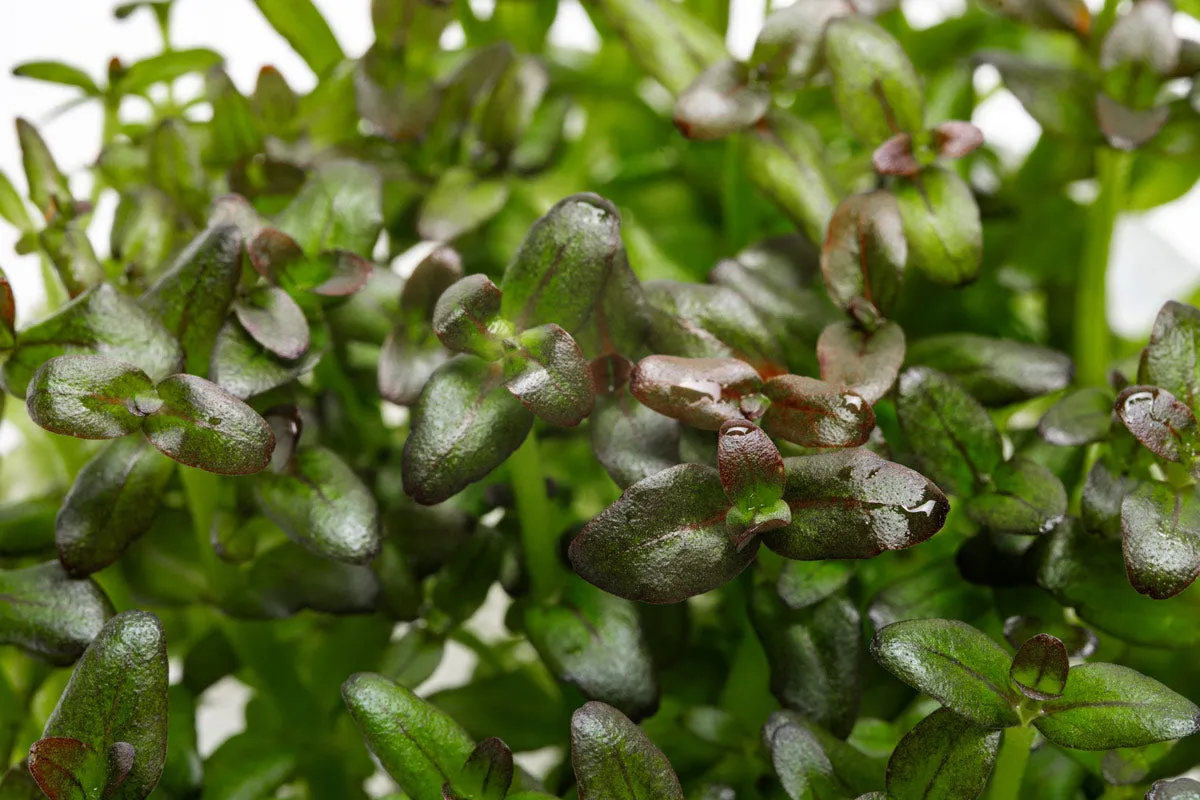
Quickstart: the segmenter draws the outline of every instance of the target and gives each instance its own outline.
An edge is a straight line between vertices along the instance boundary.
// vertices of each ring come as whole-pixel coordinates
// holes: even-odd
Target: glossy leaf
[[[934,149],[940,157],[952,159],[962,158],[979,148],[984,142],[983,132],[977,127],[969,122],[957,121],[950,121],[939,124],[932,129]]]
[[[61,62],[49,61],[30,61],[19,64],[13,68],[12,74],[17,77],[23,77],[80,89],[88,96],[100,96],[101,91],[94,81],[84,70]]]
[[[1043,714],[1034,720],[1036,727],[1051,742],[1060,746],[1086,750],[1102,750],[1120,747],[1137,747],[1190,735],[1200,729],[1200,710],[1191,702],[1160,683],[1129,668],[1113,664],[1088,663],[1073,668],[1062,696],[1042,704]]]
[[[776,589],[779,597],[788,608],[799,610],[809,607],[834,594],[847,584],[855,574],[853,562],[832,560],[814,561],[798,561],[790,560],[784,564],[778,578]]]
[[[746,66],[730,59],[716,63],[700,74],[676,99],[673,114],[674,125],[687,138],[697,140],[718,139],[752,126],[765,115],[770,106],[771,96],[765,88],[754,85],[751,73]]]
[[[922,367],[905,370],[900,379],[897,408],[902,429],[923,473],[930,476],[943,490],[952,494],[969,497],[985,486],[1004,458],[999,432],[985,410],[957,383],[940,372]]]
[[[449,361],[434,372],[412,411],[411,432],[404,446],[404,491],[420,503],[430,505],[441,502],[488,474],[520,446],[532,427],[533,415],[504,387],[500,365],[491,365],[472,356],[460,356]]]
[[[548,324],[524,331],[515,338],[516,346],[505,356],[505,387],[540,419],[555,425],[570,427],[578,424],[592,412],[595,394],[591,370],[575,340],[560,325]]]
[[[103,267],[85,231],[79,222],[72,221],[60,226],[48,227],[38,235],[38,243],[56,269],[60,279],[71,297],[76,297],[88,288],[102,282],[105,276]]]
[[[791,510],[792,524],[762,536],[765,546],[786,557],[807,560],[838,558],[870,558],[884,551],[909,547],[928,539],[944,525],[949,508],[947,499],[927,478],[905,467],[887,462],[867,449],[850,450],[784,459],[786,478],[784,497]]]
[[[853,13],[854,9],[844,0],[815,0],[809,3],[795,4],[774,10],[765,19],[749,61],[764,78],[770,81],[789,79],[802,83],[813,75],[820,64],[824,30],[830,20]]]
[[[887,777],[888,797],[898,800],[951,800],[981,796],[995,763],[1000,744],[1000,731],[984,729],[947,709],[939,709],[917,724],[898,744],[888,764]]]
[[[724,421],[745,419],[758,406],[754,399],[762,386],[762,381],[757,371],[750,365],[736,359],[690,359],[671,356],[650,356],[639,362],[631,377],[630,390],[640,402],[657,412],[703,430],[718,430]]]
[[[26,404],[30,417],[35,423],[52,432],[87,439],[109,439],[123,436],[141,429],[146,416],[162,407],[150,378],[134,365],[100,356],[73,355],[52,358],[34,373],[27,390]]]
[[[1065,396],[1047,411],[1040,421],[1038,429],[1043,439],[1051,444],[1061,446],[1077,446],[1105,440],[1111,430],[1113,407],[1110,393],[1100,388],[1092,387],[1078,390]]]
[[[961,716],[986,729],[993,730],[1018,724],[1013,694],[1007,685],[1011,660],[1002,648],[980,631],[958,620],[924,619],[898,622],[878,630],[871,645],[872,654],[884,668],[917,690],[930,695]]]
[[[681,93],[703,68],[724,55],[721,39],[708,30],[702,31],[705,36],[685,30],[679,17],[673,17],[661,3],[636,0],[602,0],[596,4],[609,23],[626,42],[632,56],[641,69],[674,94]],[[702,24],[692,20],[693,25]]]
[[[680,423],[654,411],[637,401],[626,387],[609,396],[598,396],[589,423],[590,438],[594,454],[616,484],[623,489],[660,471],[680,463]]]
[[[158,512],[167,484],[174,472],[174,464],[162,456],[139,437],[127,437],[109,444],[80,470],[58,513],[55,525],[55,541],[60,561],[69,574],[77,577],[90,574],[114,563],[129,544],[148,531]]]
[[[0,593],[6,600],[0,607],[0,641],[18,646],[59,665],[68,665],[80,656],[113,613],[112,605],[100,587],[90,579],[72,580],[56,560],[44,564],[0,572]]]
[[[451,718],[419,698],[409,690],[378,675],[361,673],[350,677],[342,687],[343,698],[366,743],[388,772],[414,800],[442,800],[441,789],[447,778],[457,774],[474,749],[471,739]]]
[[[380,176],[372,169],[355,161],[330,161],[311,173],[300,192],[277,219],[278,229],[293,237],[305,254],[313,256],[323,251],[342,250],[362,256],[370,256],[382,225],[382,192]]]
[[[246,574],[244,585],[222,601],[221,608],[233,616],[249,619],[287,619],[305,610],[344,615],[373,613],[380,607],[381,589],[379,581],[368,566],[331,561],[287,540],[258,556]]]
[[[877,173],[888,176],[902,176],[911,177],[919,173],[921,165],[913,153],[913,138],[907,133],[897,133],[889,138],[876,148],[872,154],[872,165]]]
[[[358,564],[367,563],[380,553],[379,519],[374,497],[353,470],[335,452],[319,447],[300,449],[295,455],[290,470],[281,473],[263,472],[255,482],[255,497],[264,514],[273,520],[293,539],[324,558]]]
[[[484,274],[478,273],[464,277],[446,288],[437,299],[432,315],[433,330],[446,348],[456,353],[472,353],[490,361],[496,360],[501,356],[500,331],[492,329],[503,322],[500,318],[502,295],[498,287]]]
[[[771,113],[744,141],[745,172],[750,182],[772,201],[813,241],[821,241],[838,201],[838,195],[829,176],[822,152],[823,144],[814,130],[793,116]]]
[[[1163,388],[1190,407],[1194,405],[1200,392],[1200,311],[1193,306],[1168,301],[1158,313],[1147,345],[1143,352],[1138,373],[1138,382]]]
[[[47,797],[53,800],[80,800],[101,795],[108,782],[108,765],[105,756],[86,744],[76,739],[67,737],[48,737],[35,742],[30,750],[28,764],[29,772]]]
[[[324,77],[343,59],[344,55],[328,24],[311,0],[300,0],[293,2],[286,0],[255,0],[255,4],[269,23],[301,57],[319,78]]]
[[[483,107],[482,116],[477,133],[484,155],[479,158],[484,163],[503,164],[519,153],[523,139],[535,119],[549,85],[550,77],[545,66],[537,58],[517,56],[501,75]]]
[[[444,172],[425,198],[417,223],[417,232],[425,239],[447,242],[480,228],[502,210],[509,197],[509,185],[501,179],[477,178],[469,169],[458,167]]]
[[[120,742],[133,750],[128,772],[109,796],[121,800],[143,800],[159,781],[166,756],[167,734],[167,660],[165,636],[158,618],[146,612],[127,611],[109,620],[79,661],[54,711],[46,723],[43,737],[67,737],[79,740],[98,753],[107,753]],[[129,758],[127,750],[121,760]]]
[[[244,399],[255,396],[291,382],[313,368],[323,355],[326,345],[324,341],[327,334],[319,328],[310,326],[310,346],[303,356],[294,360],[282,359],[254,340],[242,325],[229,319],[219,332],[212,356],[209,377],[233,396]]]
[[[1155,782],[1146,794],[1146,800],[1195,800],[1200,797],[1200,782],[1184,777],[1171,780],[1160,780]]]
[[[695,464],[681,464],[650,476],[627,489],[619,500],[593,519],[570,544],[570,560],[577,573],[587,581],[619,597],[651,603],[673,603],[711,590],[733,579],[751,562],[759,548],[753,543],[739,551],[726,533],[725,519],[729,506],[716,469]]]
[[[572,333],[586,321],[615,261],[623,256],[619,212],[611,202],[593,194],[577,194],[560,201],[531,227],[506,270],[501,285],[503,296],[501,314],[521,330],[549,323],[557,324]]]
[[[1133,6],[1113,24],[1102,42],[1099,55],[1100,66],[1107,71],[1120,66],[1134,64],[1145,66],[1162,75],[1170,74],[1174,70],[1179,58],[1180,42],[1173,29],[1172,20],[1173,6],[1164,0],[1146,0]]]
[[[185,352],[187,372],[203,376],[207,373],[209,357],[218,332],[225,319],[241,276],[242,235],[236,227],[227,225],[208,229],[188,245],[172,265],[141,299],[142,306],[155,315],[181,344]]]
[[[607,703],[635,721],[653,714],[658,708],[659,690],[646,637],[639,620],[637,607],[630,601],[613,596],[579,580],[571,580],[561,598],[553,603],[530,608],[525,614],[525,627],[531,643],[554,675],[561,680],[576,687],[589,699]]]
[[[1069,679],[1069,667],[1068,654],[1062,641],[1048,634],[1039,634],[1024,642],[1014,657],[1010,674],[1013,683],[1022,694],[1033,700],[1043,701],[1060,697]]]
[[[1023,535],[1034,535],[1047,533],[1060,523],[1067,513],[1068,501],[1067,493],[1061,481],[1049,468],[1028,458],[1018,457],[1000,465],[991,475],[992,481],[988,490],[972,498],[967,508],[971,518],[979,524],[998,532]]]
[[[817,344],[817,353],[821,369],[821,379],[830,385],[847,387],[872,405],[884,397],[896,382],[905,357],[905,338],[902,327],[893,322],[887,322],[872,332],[863,331],[847,321],[828,325],[822,332]]]
[[[771,434],[804,447],[856,447],[866,442],[875,425],[875,415],[870,404],[856,393],[810,378],[793,375],[784,375],[769,379],[763,384],[762,392],[771,402],[762,418],[762,425]]]
[[[763,728],[763,740],[770,754],[772,765],[787,796],[793,800],[831,800],[848,797],[849,793],[841,783],[820,742],[811,730],[783,713],[774,713]]]
[[[512,752],[504,742],[496,738],[491,738],[483,741],[469,756],[462,770],[462,776],[457,783],[467,797],[477,800],[504,800],[512,784],[514,770]],[[456,796],[449,793],[449,784],[445,784],[442,791],[447,797]]]
[[[260,286],[253,289],[234,302],[233,311],[241,325],[250,336],[267,350],[283,359],[294,360],[304,355],[310,345],[310,329],[303,311],[287,292],[277,286]]]
[[[1200,433],[1196,419],[1191,409],[1165,390],[1150,386],[1130,386],[1116,397],[1115,410],[1117,416],[1129,431],[1148,449],[1156,455],[1166,460],[1190,462],[1194,455],[1197,437]]]
[[[1129,581],[1138,592],[1156,599],[1163,599],[1175,596],[1191,585],[1200,573],[1200,507],[1194,491],[1187,489],[1174,490],[1167,484],[1148,481],[1126,496],[1121,506],[1124,557]]]
[[[762,374],[768,375],[782,373],[783,353],[778,342],[747,301],[735,291],[719,286],[669,281],[654,281],[645,285],[646,299],[651,307],[650,344],[652,349],[666,355],[696,358],[719,358],[732,356],[748,363]],[[610,316],[623,306],[616,305],[608,310]]]
[[[898,207],[893,195],[883,190],[851,195],[842,202],[832,216],[822,250],[821,265],[830,299],[846,312],[852,311],[854,299],[860,299],[870,305],[878,315],[888,315],[899,298],[900,285],[907,259],[907,245]]]
[[[21,331],[17,345],[3,365],[3,380],[7,390],[19,397],[25,396],[27,386],[34,372],[51,358],[67,354],[93,354],[128,362],[140,368],[153,380],[160,380],[178,369],[182,363],[182,351],[170,333],[154,318],[127,296],[108,284],[101,284],[86,291],[45,320]]]
[[[175,375],[161,382],[155,389],[163,405],[145,419],[143,429],[148,440],[165,455],[188,466],[222,474],[241,475],[262,471],[269,463],[275,444],[271,428],[254,410],[216,384],[191,375]]]
[[[953,171],[940,167],[928,167],[912,179],[901,179],[892,187],[900,213],[908,246],[909,264],[925,273],[934,282],[949,286],[960,286],[977,280],[981,270],[982,231],[979,208],[969,186]]]
[[[572,761],[578,784],[580,800],[682,800],[683,793],[678,780],[667,759],[639,728],[617,710],[600,702],[589,702],[573,714],[571,726],[571,745]]]
[[[1019,402],[1066,388],[1073,378],[1073,364],[1067,356],[1051,349],[1005,339],[996,339],[970,334],[948,334],[925,338],[910,345],[907,358],[909,364],[931,367],[953,378],[984,405],[997,406]]]
[[[785,526],[791,522],[790,510],[783,499],[784,481],[784,462],[774,442],[760,429],[751,422],[731,420],[724,423],[720,429],[717,455],[719,476],[727,497],[732,504],[726,522],[730,535],[738,546],[742,547],[754,536]]]
[[[825,58],[833,75],[833,95],[842,119],[855,135],[869,144],[878,144],[896,133],[920,131],[923,127],[923,101],[920,81],[911,63],[898,42],[877,24],[863,17],[848,16],[833,20],[827,27],[825,37]]]

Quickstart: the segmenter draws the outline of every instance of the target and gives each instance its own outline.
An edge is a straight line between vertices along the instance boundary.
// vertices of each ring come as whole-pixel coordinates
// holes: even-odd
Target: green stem
[[[1075,306],[1074,351],[1077,381],[1084,385],[1105,385],[1111,357],[1109,329],[1107,315],[1106,281],[1115,221],[1123,206],[1130,165],[1129,154],[1101,146],[1095,153],[1099,193],[1089,211]]]
[[[1018,726],[1004,730],[1001,746],[992,775],[988,800],[1019,800],[1024,773],[1036,731],[1032,726]]]
[[[526,565],[530,578],[533,599],[538,602],[547,599],[557,590],[561,575],[558,554],[558,543],[552,523],[550,502],[546,490],[536,435],[532,431],[524,443],[509,459],[509,468],[520,526]]]

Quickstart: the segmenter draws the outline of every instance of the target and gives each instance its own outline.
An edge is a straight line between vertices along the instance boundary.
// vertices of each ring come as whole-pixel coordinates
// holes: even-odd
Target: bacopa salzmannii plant
[[[0,175],[0,212],[42,262],[48,305],[38,318],[16,320],[10,284],[0,278],[0,345],[6,421],[21,440],[4,456],[0,537],[0,800],[363,798],[426,800],[777,800],[1043,800],[1200,798],[1200,707],[1200,498],[1200,309],[1168,302],[1145,345],[1118,339],[1106,325],[1105,278],[1115,217],[1175,199],[1200,178],[1200,43],[1180,36],[1167,0],[1107,1],[1094,15],[1081,0],[992,1],[917,31],[889,0],[800,0],[770,12],[748,60],[726,55],[727,0],[585,0],[600,45],[588,53],[547,43],[559,2],[373,0],[374,45],[351,60],[309,0],[254,0],[319,79],[302,97],[270,66],[244,95],[211,51],[171,48],[171,1],[121,4],[116,15],[154,14],[163,32],[163,53],[131,64],[113,61],[103,82],[66,63],[24,63],[17,75],[75,87],[106,116],[90,197],[78,197],[33,124],[17,120],[27,192]],[[1026,107],[1043,132],[1022,162],[1000,157],[971,122],[983,66]],[[232,675],[252,689],[243,730],[201,754],[196,707],[209,688]],[[418,693],[450,649],[475,656],[465,684]],[[94,202],[119,198],[104,257],[87,234]],[[149,90],[195,72],[205,76],[198,98]],[[126,115],[129,97],[149,102],[151,117]]]

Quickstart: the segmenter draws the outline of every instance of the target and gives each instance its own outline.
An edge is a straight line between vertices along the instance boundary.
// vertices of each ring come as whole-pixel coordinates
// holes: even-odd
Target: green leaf
[[[46,795],[37,784],[29,773],[25,762],[19,762],[10,767],[0,778],[0,800],[42,800]]]
[[[744,65],[730,58],[716,63],[698,75],[676,99],[672,118],[677,129],[687,138],[700,141],[718,139],[751,127],[765,115],[771,105],[771,94],[766,88],[756,84],[749,69]]]
[[[37,497],[21,501],[0,504],[0,554],[7,557],[38,554],[46,552],[53,547],[54,519],[60,505],[60,498],[56,495]]]
[[[374,497],[353,470],[334,452],[320,446],[297,450],[290,470],[281,473],[263,472],[255,481],[255,497],[264,514],[281,527],[293,539],[324,558],[350,563],[365,564],[377,556],[381,546],[378,513]]]
[[[463,167],[452,167],[443,173],[425,197],[417,223],[417,232],[425,239],[448,242],[482,227],[503,209],[509,198],[509,185],[504,179],[478,178],[469,170]]]
[[[762,381],[757,371],[744,361],[728,358],[684,358],[656,355],[641,360],[632,374],[630,384],[631,393],[643,404],[657,412],[704,430],[718,430],[725,421],[745,419],[748,413],[761,409],[761,398],[755,398],[762,386]]]
[[[760,429],[751,422],[731,420],[721,426],[718,441],[718,472],[727,497],[733,505],[726,519],[728,532],[738,546],[743,547],[754,536],[785,526],[791,522],[790,510],[783,500],[784,478],[784,462],[774,442]]]
[[[301,756],[291,744],[274,738],[245,731],[226,739],[204,762],[204,800],[234,800],[238,798],[270,796],[291,779],[298,768]]]
[[[1138,370],[1138,382],[1163,388],[1190,407],[1194,407],[1200,394],[1200,311],[1192,306],[1171,301],[1165,304],[1157,315],[1148,343],[1143,352]]]
[[[624,260],[624,250],[620,235],[620,215],[615,205],[595,194],[576,194],[561,200],[531,227],[505,272],[501,287],[503,292],[502,315],[521,330],[549,323],[558,324],[570,333],[586,322],[614,264]]]
[[[878,630],[871,644],[872,655],[884,668],[917,690],[929,695],[971,722],[990,730],[1016,725],[1019,721],[1015,710],[1016,700],[1008,687],[1011,660],[1002,648],[980,631],[958,620],[922,619],[897,622]]]
[[[246,577],[244,586],[230,597],[223,600],[221,606],[226,612],[241,618],[256,619],[287,619],[306,609],[331,614],[367,614],[376,612],[380,604],[381,585],[369,567],[328,560],[287,540],[256,558]]]
[[[106,794],[107,785],[120,781],[122,777],[109,777],[109,759],[81,741],[66,737],[48,737],[35,742],[30,751],[27,768],[46,796],[54,800],[85,800]]]
[[[366,743],[388,772],[414,800],[442,800],[441,786],[455,777],[474,749],[471,739],[452,719],[408,690],[378,675],[361,673],[350,677],[342,687],[343,698]]]
[[[767,380],[762,387],[762,394],[771,401],[762,419],[763,427],[773,435],[804,447],[856,447],[866,442],[875,426],[875,415],[871,406],[865,399],[853,392],[815,379],[792,375],[782,375]]]
[[[804,717],[825,727],[835,736],[848,737],[858,715],[862,686],[860,664],[863,655],[862,628],[858,609],[842,597],[829,597],[808,608],[797,611],[787,609],[771,584],[758,584],[751,596],[750,618],[765,651],[770,668],[770,691],[784,707],[801,713]]]
[[[168,750],[163,774],[158,789],[165,793],[171,793],[176,796],[199,793],[204,778],[202,761],[197,749],[196,696],[186,685],[179,683],[170,686],[168,693],[168,729],[167,738]]]
[[[666,355],[699,358],[734,357],[746,362],[763,374],[776,374],[782,372],[783,352],[779,342],[755,312],[753,306],[734,290],[720,286],[669,281],[653,281],[644,286],[651,313],[650,342],[651,350]],[[605,308],[607,318],[624,314],[621,303]]]
[[[763,728],[762,737],[771,757],[773,767],[787,796],[793,800],[841,800],[850,795],[835,773],[832,765],[819,740],[808,728],[782,713],[774,713]]]
[[[1050,135],[1070,140],[1096,142],[1100,136],[1095,116],[1094,103],[1098,88],[1094,79],[1081,70],[1033,60],[1010,52],[988,50],[975,55],[975,60],[995,67],[1000,73],[1004,86],[1015,95],[1030,115]]]
[[[896,382],[905,357],[906,344],[903,329],[895,322],[886,322],[879,328],[871,332],[861,330],[849,322],[837,322],[829,325],[823,330],[817,343],[817,354],[821,371],[821,379],[827,383],[848,388],[872,405],[884,397]]]
[[[297,360],[307,352],[310,345],[310,329],[303,310],[287,292],[277,286],[258,286],[233,302],[232,310],[247,334],[269,352],[284,360]]]
[[[499,364],[492,365],[472,356],[459,356],[443,364],[431,376],[412,411],[411,432],[405,443],[403,479],[405,492],[420,503],[430,505],[444,501],[470,484],[484,477],[508,458],[522,443],[532,427],[533,415],[502,385],[503,377]]]
[[[504,368],[506,388],[539,418],[551,424],[566,427],[576,426],[593,411],[595,392],[591,370],[575,340],[560,325],[548,324],[523,331],[515,339],[505,342],[506,353]]]
[[[1155,782],[1146,794],[1146,800],[1200,800],[1200,782],[1185,777],[1172,780],[1160,780]]]
[[[172,265],[141,298],[141,305],[157,317],[182,345],[186,358],[186,368],[189,373],[202,376],[207,373],[210,353],[233,300],[241,275],[242,236],[238,229],[230,224],[208,229],[189,244]]]
[[[345,57],[329,26],[315,5],[309,0],[255,0],[255,4],[269,23],[301,57],[320,79],[332,71]]]
[[[1065,389],[1073,378],[1073,364],[1067,356],[1051,349],[1005,339],[997,339],[964,333],[929,336],[909,346],[907,360],[909,364],[931,367],[955,379],[983,404],[991,406],[1007,405]]]
[[[888,462],[864,448],[784,459],[786,479],[784,498],[791,510],[791,525],[767,533],[762,537],[765,546],[786,557],[804,560],[870,558],[886,550],[901,549],[925,541],[944,526],[949,507],[946,498],[928,479],[908,468]]]
[[[135,271],[145,274],[157,274],[169,255],[173,251],[177,234],[174,228],[174,213],[169,199],[160,191],[147,188],[122,195],[117,207],[109,239],[112,258],[127,264]]]
[[[54,265],[63,284],[71,297],[75,297],[88,288],[104,281],[104,270],[85,231],[78,222],[72,220],[65,224],[46,228],[37,237],[38,243]]]
[[[1099,54],[1099,62],[1102,69],[1107,71],[1121,66],[1132,65],[1145,66],[1161,75],[1170,75],[1179,61],[1180,41],[1174,32],[1172,22],[1174,7],[1163,0],[1150,0],[1132,7],[1115,21],[1102,41]]]
[[[908,244],[909,264],[924,272],[933,282],[952,287],[974,282],[980,275],[983,239],[980,212],[970,187],[954,171],[934,165],[925,169],[912,179],[899,178],[893,187]]]
[[[26,405],[30,417],[35,423],[52,432],[87,439],[109,439],[123,436],[142,429],[145,416],[160,409],[161,403],[149,378],[134,365],[101,356],[73,355],[53,357],[34,373],[27,390]]]
[[[73,580],[55,560],[44,564],[0,572],[0,595],[7,601],[0,605],[0,642],[16,645],[59,665],[68,665],[80,656],[113,613],[112,605],[98,585],[90,579]]]
[[[779,574],[776,588],[778,596],[789,609],[798,610],[807,608],[838,592],[853,578],[855,569],[853,562],[832,560],[816,561],[801,561],[789,560],[783,566]]]
[[[500,318],[502,292],[485,274],[477,273],[462,278],[449,286],[441,293],[432,312],[432,327],[438,338],[447,349],[459,353],[471,353],[490,361],[497,361],[503,353],[500,340],[506,322]]]
[[[1068,504],[1067,492],[1058,478],[1047,466],[1028,458],[1019,457],[998,466],[991,476],[992,481],[988,490],[971,498],[967,510],[973,521],[997,532],[1024,535],[1034,535],[1048,533],[1063,520],[1067,512]]]
[[[1138,592],[1160,600],[1175,596],[1191,585],[1200,572],[1200,504],[1193,489],[1174,489],[1165,483],[1149,482],[1143,484],[1125,497],[1121,507],[1124,555],[1129,582]]]
[[[155,127],[147,137],[149,180],[169,197],[194,221],[198,222],[203,219],[210,202],[209,188],[202,163],[198,137],[182,120],[166,119]]]
[[[825,59],[833,76],[833,96],[841,118],[854,134],[869,145],[876,145],[897,133],[917,133],[924,128],[924,110],[920,81],[901,45],[886,31],[865,17],[849,16],[834,19],[827,24],[824,40]]]
[[[210,365],[210,378],[236,397],[249,398],[289,383],[312,369],[322,357],[326,348],[328,333],[321,328],[310,328],[310,346],[303,356],[294,360],[282,359],[254,340],[241,324],[229,319],[218,333]]]
[[[269,463],[275,444],[271,428],[255,411],[218,385],[192,375],[170,376],[155,387],[163,405],[145,419],[143,427],[147,439],[165,455],[188,466],[222,474],[241,475],[262,471]]]
[[[64,499],[55,524],[55,541],[60,561],[69,573],[77,577],[88,575],[114,563],[130,543],[148,531],[157,514],[169,481],[174,472],[174,465],[140,438],[130,437],[117,440],[106,446],[79,471],[74,483]]]
[[[772,82],[787,81],[798,83],[805,83],[815,74],[821,63],[825,28],[829,21],[854,11],[842,0],[816,0],[776,9],[766,17],[748,63],[765,79]]]
[[[830,299],[843,310],[853,314],[856,302],[865,302],[876,316],[884,316],[890,313],[899,297],[900,286],[907,259],[907,244],[896,200],[889,192],[878,190],[849,196],[840,203],[834,213],[822,248],[821,265]]]
[[[1039,634],[1024,642],[1013,659],[1010,676],[1014,686],[1027,698],[1039,701],[1050,700],[1061,696],[1069,678],[1069,665],[1068,654],[1062,641],[1048,634]]]
[[[709,591],[735,578],[754,558],[758,548],[755,542],[739,551],[726,533],[725,518],[729,506],[716,469],[696,464],[682,464],[654,474],[627,489],[618,501],[595,517],[570,544],[569,557],[577,573],[587,581],[617,596],[649,603],[672,603]]]
[[[218,53],[208,49],[196,48],[197,49],[172,50],[138,61],[130,65],[112,88],[115,95],[145,94],[153,84],[163,82],[171,82],[187,74],[204,72],[222,63],[223,59]]]
[[[552,603],[530,607],[525,613],[525,627],[529,640],[552,673],[560,680],[576,687],[588,698],[610,704],[635,721],[654,714],[659,705],[659,689],[646,636],[640,622],[637,607],[630,601],[613,596],[577,579],[571,579],[561,597]]]
[[[22,77],[82,89],[86,95],[92,97],[99,96],[102,92],[95,82],[84,70],[61,62],[49,61],[28,61],[20,64],[13,68],[12,74],[17,77]]]
[[[1130,386],[1116,397],[1115,411],[1118,418],[1142,445],[1161,458],[1169,461],[1190,463],[1195,454],[1197,439],[1200,434],[1196,418],[1190,408],[1165,390],[1151,386]]]
[[[24,201],[13,186],[10,180],[4,173],[0,171],[0,218],[6,220],[22,233],[28,233],[34,230],[33,222],[29,215]]]
[[[50,220],[61,215],[69,220],[74,214],[74,202],[67,179],[58,166],[37,129],[25,119],[19,117],[16,121],[16,129],[22,155],[22,161],[29,189],[29,199],[42,212],[46,219]]]
[[[1097,387],[1089,387],[1069,393],[1051,407],[1040,420],[1038,430],[1044,440],[1051,444],[1064,447],[1086,445],[1106,439],[1112,427],[1113,404],[1111,392]]]
[[[981,796],[992,772],[1000,744],[1000,731],[984,729],[947,709],[939,709],[924,719],[901,740],[888,763],[887,778],[888,797],[894,800],[956,800]]]
[[[626,386],[609,395],[598,396],[588,425],[592,449],[597,459],[619,487],[626,488],[643,479],[680,462],[680,428],[679,423],[650,409],[636,400]]]
[[[667,759],[642,731],[618,710],[599,702],[589,702],[573,714],[571,726],[571,742],[572,762],[577,780],[580,800],[683,800],[683,793],[678,780]]]
[[[1071,669],[1070,678],[1061,697],[1042,704],[1042,713],[1033,723],[1049,741],[1060,746],[1086,750],[1105,750],[1120,747],[1137,747],[1190,735],[1200,729],[1200,710],[1190,701],[1158,682],[1126,667],[1113,664],[1087,663]]]
[[[672,15],[668,6],[661,0],[601,0],[595,4],[606,20],[625,42],[634,60],[643,71],[663,85],[671,94],[678,95],[709,64],[725,56],[725,49],[720,39],[707,30],[707,36],[696,35],[695,28],[700,27],[693,18],[691,29],[685,28],[681,17],[689,16],[689,12],[681,8],[679,17]]]
[[[226,72],[218,67],[207,71],[205,78],[205,93],[212,107],[212,116],[209,124],[210,138],[206,152],[209,161],[224,165],[233,165],[242,159],[260,152],[263,148],[263,137],[254,118],[250,103],[238,90]]]
[[[783,211],[812,241],[822,241],[829,221],[838,202],[838,195],[828,174],[823,152],[824,146],[816,132],[803,122],[790,115],[771,113],[744,140],[745,169],[748,179]]]
[[[914,367],[901,374],[897,404],[900,425],[922,472],[928,475],[946,492],[968,498],[986,485],[1003,460],[1003,450],[1000,435],[989,415],[960,385],[946,375],[926,367]]]
[[[462,770],[462,776],[456,783],[455,788],[472,800],[505,800],[513,781],[514,769],[512,752],[502,740],[493,737],[485,740],[478,745],[468,758]],[[448,783],[442,787],[446,797],[454,797],[450,793],[450,787]]]
[[[449,626],[463,623],[477,612],[484,603],[505,555],[506,545],[502,536],[493,528],[481,524],[453,553],[433,580],[433,587],[427,596],[437,610],[445,614]]]
[[[414,341],[409,339],[407,330],[398,325],[387,337],[380,352],[378,367],[378,387],[381,397],[397,405],[410,406],[416,403],[422,389],[434,372],[451,357],[432,334]]]
[[[873,626],[878,629],[899,621],[913,619],[954,617],[970,620],[980,617],[993,605],[991,589],[968,582],[952,560],[933,563],[889,584],[871,598],[867,614]]]
[[[106,623],[77,664],[56,708],[46,723],[43,737],[67,737],[77,739],[99,753],[109,754],[114,745],[125,743],[132,749],[131,764],[127,774],[116,790],[107,796],[121,800],[142,800],[154,789],[163,770],[167,743],[167,691],[168,669],[165,637],[158,618],[146,612],[128,611],[114,617]]]
[[[560,744],[569,723],[569,710],[563,703],[562,695],[544,671],[525,666],[477,678],[465,686],[439,691],[430,696],[429,701],[451,716],[473,736],[480,738],[490,732],[496,734],[519,752]]]
[[[477,134],[482,153],[476,160],[484,166],[505,164],[511,159],[516,161],[521,149],[530,138],[526,135],[535,119],[549,85],[550,77],[546,69],[538,59],[528,56],[517,56],[500,76],[482,108]],[[519,170],[521,164],[514,164]]]
[[[329,161],[313,171],[296,197],[280,215],[277,221],[278,228],[292,236],[306,255],[314,255],[327,250],[344,250],[362,256],[370,257],[382,226],[382,184],[378,173],[370,167],[355,161]],[[281,11],[285,6],[292,15],[292,3],[279,3]]]

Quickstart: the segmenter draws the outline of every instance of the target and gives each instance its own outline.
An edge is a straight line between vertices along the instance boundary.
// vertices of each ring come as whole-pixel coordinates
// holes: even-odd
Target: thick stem
[[[1123,205],[1130,166],[1129,154],[1103,147],[1097,149],[1095,156],[1099,193],[1089,210],[1081,268],[1078,278],[1075,310],[1074,353],[1077,382],[1084,385],[1103,385],[1106,381],[1111,355],[1107,308],[1106,282],[1115,220]]]
[[[1007,728],[1003,733],[1001,745],[991,780],[988,800],[1019,800],[1021,787],[1027,762],[1036,731],[1031,725]]]
[[[558,588],[561,575],[558,553],[558,544],[551,518],[551,506],[546,490],[536,435],[532,431],[524,443],[509,459],[509,468],[520,526],[526,566],[530,579],[533,599],[538,602],[549,598]]]

